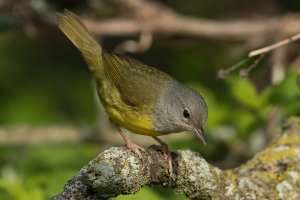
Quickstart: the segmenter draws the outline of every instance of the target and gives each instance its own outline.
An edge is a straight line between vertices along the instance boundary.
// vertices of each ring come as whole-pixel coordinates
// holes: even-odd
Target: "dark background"
[[[0,1],[0,154],[0,199],[47,199],[62,191],[64,184],[83,166],[102,151],[112,146],[119,146],[123,144],[120,136],[111,129],[95,95],[93,82],[86,65],[77,50],[58,29],[54,24],[48,24],[38,19],[23,16],[27,8],[45,9],[53,15],[67,8],[78,14],[100,19],[118,16],[125,10],[107,1],[88,1],[58,0],[54,1],[38,0],[26,1]],[[275,64],[273,55],[267,54],[247,78],[240,78],[238,70],[233,72],[225,79],[217,79],[218,69],[225,69],[245,58],[248,52],[265,44],[253,47],[245,41],[216,40],[207,38],[176,36],[155,36],[151,48],[146,52],[138,54],[127,54],[136,59],[165,71],[181,82],[199,91],[207,101],[209,112],[208,122],[205,128],[208,143],[206,147],[190,133],[175,134],[161,138],[167,142],[172,150],[187,149],[200,152],[207,161],[222,168],[235,167],[251,157],[266,145],[287,117],[300,114],[300,99],[297,77],[299,41],[289,45],[283,67],[284,73],[283,80],[272,82],[272,68]],[[192,0],[184,2],[179,0],[163,0],[158,2],[170,7],[179,14],[215,20],[262,19],[299,12],[300,0],[274,0],[258,1],[220,0],[204,1]],[[184,195],[175,195],[173,191],[165,188],[143,188],[136,196],[122,196],[117,199],[185,199]],[[108,37],[101,37],[101,42],[108,51],[129,37]],[[146,147],[156,142],[144,136],[129,135],[136,143]],[[266,44],[275,43],[266,36]],[[129,38],[138,40],[136,35]],[[22,9],[17,6],[25,5]]]

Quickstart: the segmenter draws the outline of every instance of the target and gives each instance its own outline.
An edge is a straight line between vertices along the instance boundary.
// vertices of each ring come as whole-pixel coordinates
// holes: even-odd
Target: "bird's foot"
[[[132,150],[135,154],[137,154],[139,159],[142,160],[143,160],[143,156],[142,156],[141,152],[145,152],[145,149],[137,145],[130,140],[122,131],[119,126],[118,126],[114,123],[113,123],[117,129],[119,134],[121,135],[125,143],[125,145],[128,149]]]
[[[159,137],[153,136],[154,139],[159,143],[160,143],[162,149],[162,153],[163,151],[165,161],[168,161],[169,171],[171,177],[173,173],[172,158],[172,157],[167,144],[158,138]]]
[[[131,150],[138,155],[138,158],[142,160],[143,156],[142,156],[141,152],[145,152],[145,149],[144,148],[137,145],[127,138],[126,138],[125,142],[125,146],[129,149]]]

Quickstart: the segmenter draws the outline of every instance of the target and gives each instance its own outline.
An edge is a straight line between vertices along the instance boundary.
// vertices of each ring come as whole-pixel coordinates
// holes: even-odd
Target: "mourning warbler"
[[[169,161],[170,171],[172,171],[172,166],[170,153],[167,144],[160,140],[157,136],[188,130],[193,132],[205,143],[203,128],[206,122],[208,114],[206,103],[200,94],[194,90],[184,86],[167,74],[133,59],[113,54],[106,51],[102,48],[90,34],[77,15],[66,9],[63,14],[58,14],[57,19],[59,27],[62,31],[79,50],[87,64],[96,82],[98,96],[106,112],[109,116],[112,122],[118,126],[118,130],[128,147],[139,153],[139,148],[124,135],[119,127],[123,127],[133,133],[144,135],[151,136],[161,144],[164,154]]]

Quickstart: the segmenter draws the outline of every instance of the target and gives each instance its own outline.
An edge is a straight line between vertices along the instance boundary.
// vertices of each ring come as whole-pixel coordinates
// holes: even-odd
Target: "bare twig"
[[[300,32],[300,14],[289,14],[263,19],[226,20],[211,20],[200,18],[184,16],[163,5],[153,1],[139,0],[113,0],[119,6],[128,8],[128,13],[131,13],[131,17],[126,18],[122,17],[104,20],[94,19],[87,17],[82,17],[84,22],[93,34],[103,36],[132,36],[140,34],[146,30],[150,32],[154,37],[158,35],[165,36],[172,36],[176,35],[190,37],[198,37],[221,40],[244,41],[248,41],[257,40],[257,38],[265,38],[271,35],[282,36],[289,35]],[[36,20],[56,26],[55,21],[55,12],[51,10],[51,6],[44,6],[43,9],[37,9],[30,4],[26,4],[27,1],[10,0],[10,3],[0,5],[0,11],[13,10],[14,4],[24,4],[23,9],[28,9],[27,13],[32,13],[30,20],[36,19]],[[18,15],[19,18],[26,18],[26,15]]]
[[[262,54],[255,60],[254,60],[253,64],[248,67],[248,68],[240,70],[240,77],[245,77],[249,76],[249,72],[255,68],[260,62],[265,55],[266,54]]]
[[[224,69],[220,69],[218,72],[218,78],[225,79],[228,74],[233,71],[241,67],[248,61],[249,61],[249,58],[244,58],[244,59],[240,61],[236,64],[232,66],[225,70]]]
[[[121,54],[125,52],[137,53],[141,53],[147,51],[151,46],[153,38],[151,33],[147,31],[145,31],[140,34],[140,36],[139,41],[129,40],[127,40],[118,45],[113,52]]]
[[[246,69],[244,69],[240,70],[240,76],[242,77],[246,77],[250,74],[248,73],[257,66],[264,56],[267,53],[274,50],[279,48],[296,41],[300,39],[300,33],[299,33],[295,35],[268,46],[267,46],[263,48],[252,51],[248,54],[248,58],[254,57],[259,55],[260,57],[254,61],[254,62],[251,66]],[[225,78],[229,73],[237,68],[241,67],[247,60],[248,59],[244,59],[232,67],[231,67],[226,70],[222,69],[218,71],[218,77],[221,78]],[[282,80],[283,76],[283,68],[280,64],[276,63],[273,67],[273,68],[278,70],[276,71],[273,70],[273,73],[277,73],[275,78],[273,81],[273,75],[272,77],[272,81],[273,83]],[[283,54],[278,54],[274,56],[278,59],[285,55]],[[278,51],[276,52],[280,52],[282,51]]]
[[[280,41],[268,46],[264,47],[263,48],[252,51],[249,53],[248,57],[252,57],[262,54],[264,54],[273,50],[281,47],[296,41],[300,39],[300,33],[297,34]]]
[[[141,33],[146,25],[149,31],[156,35],[170,36],[175,35],[190,37],[203,37],[213,39],[240,41],[245,40],[247,41],[255,39],[257,37],[266,38],[270,34],[286,35],[300,31],[300,24],[296,24],[296,21],[299,21],[300,17],[299,15],[289,15],[258,20],[234,20],[222,21],[208,20],[199,18],[187,17],[173,14],[159,19],[155,17],[141,24],[140,20],[133,18],[126,19],[122,18],[109,19],[100,21],[89,18],[82,19],[90,31],[94,34],[98,34],[104,36],[126,36],[135,35]]]
[[[0,126],[0,144],[9,145],[7,144],[20,145],[43,144],[47,144],[70,143],[76,143],[80,142],[85,139],[87,139],[87,136],[83,134],[84,131],[78,127],[67,125],[45,126],[33,127],[22,125],[18,126]]]

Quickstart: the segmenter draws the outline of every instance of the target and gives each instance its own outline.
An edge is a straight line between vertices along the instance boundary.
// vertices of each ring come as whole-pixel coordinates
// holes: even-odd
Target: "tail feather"
[[[69,39],[79,50],[82,53],[83,57],[88,65],[90,70],[96,78],[101,78],[104,72],[103,68],[102,53],[102,49],[101,47],[88,31],[77,15],[72,12],[66,9],[62,14],[57,14],[57,21],[59,29],[66,35]]]

